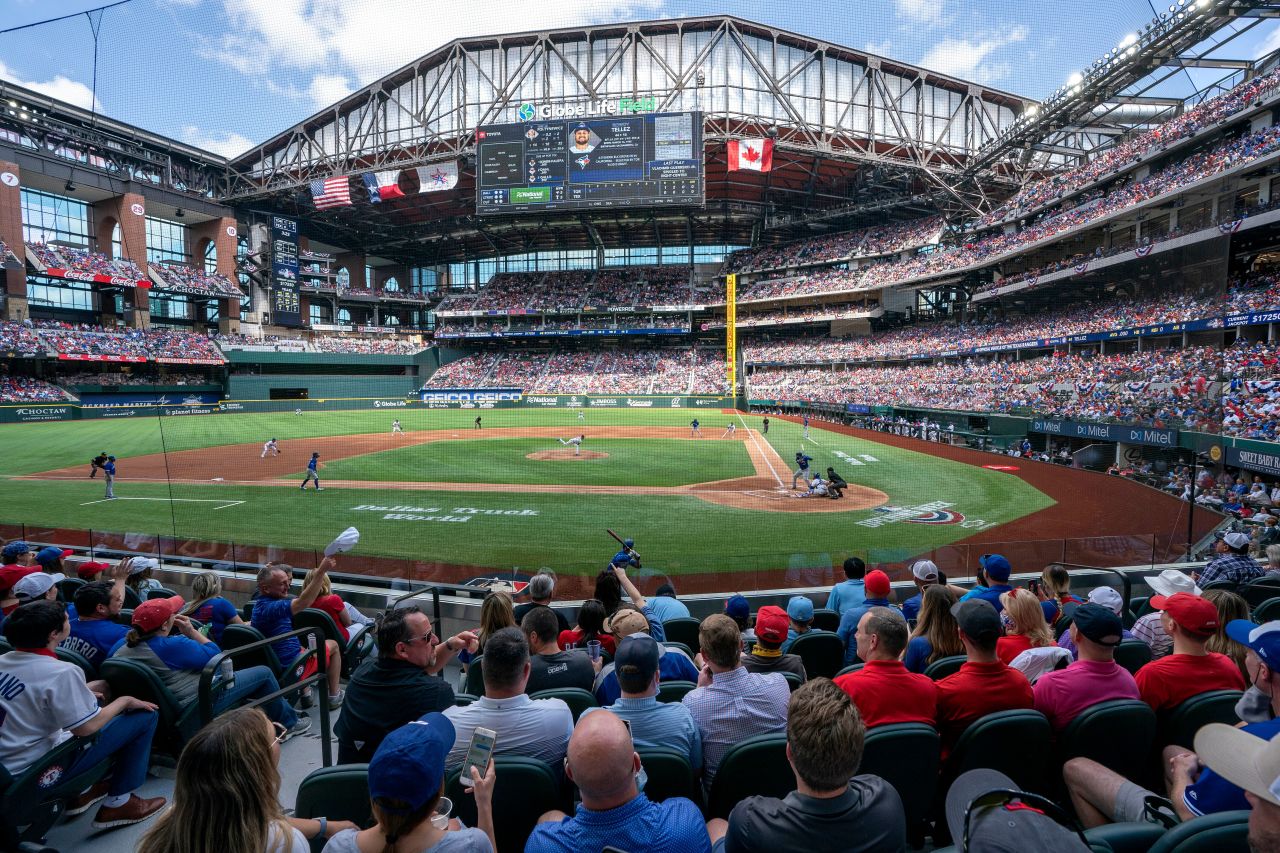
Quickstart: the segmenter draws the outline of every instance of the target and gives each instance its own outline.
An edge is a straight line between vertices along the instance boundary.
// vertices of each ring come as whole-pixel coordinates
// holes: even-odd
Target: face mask
[[[1014,624],[1007,612],[1003,611],[1000,614],[1000,620],[1003,628],[1007,631],[1014,629]]]

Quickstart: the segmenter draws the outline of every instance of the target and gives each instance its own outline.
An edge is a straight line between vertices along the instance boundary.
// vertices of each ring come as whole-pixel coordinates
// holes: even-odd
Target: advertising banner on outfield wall
[[[75,418],[75,408],[68,405],[54,405],[50,406],[32,405],[24,406],[10,406],[0,407],[0,423],[17,423],[71,420]]]
[[[1162,447],[1178,447],[1177,434],[1176,430],[1118,424],[1042,419],[1037,418],[1031,421],[1030,431],[1040,433],[1078,438],[1092,439]]]
[[[1242,449],[1238,447],[1229,446],[1224,449],[1224,463],[1228,466],[1241,468],[1275,477],[1280,477],[1280,449],[1273,453]]]

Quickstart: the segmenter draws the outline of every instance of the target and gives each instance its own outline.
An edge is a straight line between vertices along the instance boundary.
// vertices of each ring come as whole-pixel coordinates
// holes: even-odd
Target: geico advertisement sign
[[[422,396],[423,402],[427,403],[440,402],[483,402],[520,401],[522,396],[521,391],[453,391],[441,392],[423,391]]]

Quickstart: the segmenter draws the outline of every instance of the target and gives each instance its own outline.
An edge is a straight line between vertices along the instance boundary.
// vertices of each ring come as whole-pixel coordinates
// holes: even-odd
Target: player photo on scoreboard
[[[573,127],[568,143],[568,151],[575,154],[585,154],[594,151],[601,140],[586,123],[579,123]]]

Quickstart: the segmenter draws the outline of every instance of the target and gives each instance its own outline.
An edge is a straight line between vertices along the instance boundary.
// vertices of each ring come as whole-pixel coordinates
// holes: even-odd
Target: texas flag
[[[403,197],[405,193],[401,190],[398,183],[400,172],[395,170],[371,173],[367,173],[362,176],[372,204]]]
[[[727,143],[728,171],[747,170],[765,172],[771,171],[773,146],[773,140],[766,138],[749,138],[738,140],[731,140]]]

